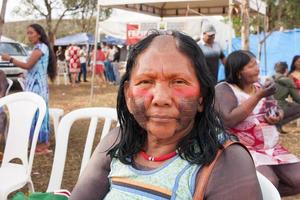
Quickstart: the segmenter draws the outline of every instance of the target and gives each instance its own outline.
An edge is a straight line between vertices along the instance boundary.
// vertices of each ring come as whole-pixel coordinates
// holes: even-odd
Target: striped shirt
[[[183,199],[185,200],[192,199],[195,189],[195,185],[197,173],[201,167],[198,165],[191,164],[181,158],[178,155],[168,161],[162,166],[156,169],[144,171],[145,170],[139,170],[129,165],[122,164],[118,159],[113,159],[111,165],[111,171],[109,175],[110,183],[110,191],[104,199],[107,200],[122,200],[126,199],[135,200],[148,200],[153,199],[157,200],[176,199]]]

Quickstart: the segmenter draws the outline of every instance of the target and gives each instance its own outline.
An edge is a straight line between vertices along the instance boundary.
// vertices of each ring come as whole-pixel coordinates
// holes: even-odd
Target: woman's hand
[[[276,91],[275,82],[271,81],[269,81],[265,83],[263,87],[262,85],[262,87],[257,93],[257,95],[261,98],[267,97],[272,95],[275,94]]]
[[[11,57],[9,54],[5,53],[1,54],[1,56],[2,60],[7,61],[9,61]]]

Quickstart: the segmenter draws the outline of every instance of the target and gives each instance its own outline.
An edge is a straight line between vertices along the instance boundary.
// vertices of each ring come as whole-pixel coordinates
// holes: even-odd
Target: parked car
[[[25,62],[28,56],[27,52],[26,51],[20,43],[8,41],[0,41],[0,54],[5,53],[7,53],[12,56],[12,57],[24,62]],[[13,79],[11,80],[16,81],[18,77],[22,77],[26,70],[22,69],[7,61],[3,61],[0,55],[0,70],[3,70],[8,78]]]

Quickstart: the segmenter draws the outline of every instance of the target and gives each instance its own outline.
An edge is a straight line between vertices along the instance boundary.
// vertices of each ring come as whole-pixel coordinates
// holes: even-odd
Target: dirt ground
[[[81,83],[79,87],[73,88],[69,85],[65,86],[61,85],[50,84],[50,107],[60,108],[64,109],[65,114],[75,109],[93,106],[111,107],[115,107],[116,103],[117,90],[117,86],[109,85],[105,88],[95,88],[95,95],[90,103],[90,82],[86,83]],[[86,119],[75,123],[72,127],[70,135],[69,142],[66,165],[63,179],[62,188],[67,189],[71,191],[75,184],[78,177],[83,148],[89,123]],[[35,157],[32,172],[33,181],[36,191],[46,191],[51,171],[53,157],[53,153],[46,155],[39,155]],[[300,157],[300,145],[298,144],[300,140],[300,128],[297,128],[295,122],[284,127],[285,130],[289,131],[289,134],[280,134],[280,142],[293,153]],[[300,195],[284,198],[284,200],[300,200]],[[51,140],[51,149],[55,148],[54,137],[52,133]],[[97,144],[99,140],[99,134],[97,134],[94,144]],[[97,132],[100,133],[101,127],[98,127]]]

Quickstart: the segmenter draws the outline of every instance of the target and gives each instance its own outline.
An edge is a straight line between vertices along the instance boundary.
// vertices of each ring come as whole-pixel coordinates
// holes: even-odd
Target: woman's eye
[[[139,84],[136,85],[142,85],[151,84],[154,82],[151,80],[143,80],[137,83]]]
[[[179,85],[183,84],[187,84],[188,83],[184,80],[180,79],[176,79],[171,82],[174,84],[179,84]]]

